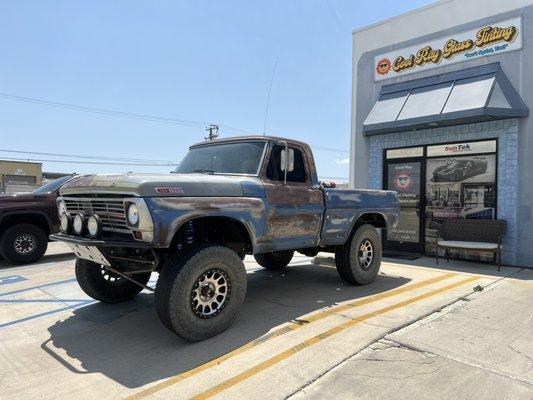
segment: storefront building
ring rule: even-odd
[[[399,194],[402,208],[398,230],[385,238],[385,248],[398,251],[433,254],[435,234],[442,221],[449,218],[506,219],[508,226],[503,242],[503,263],[510,265],[533,266],[533,247],[530,243],[533,236],[533,134],[529,116],[533,101],[533,7],[532,1],[453,0],[440,2],[354,32],[350,186],[396,190]],[[458,256],[469,259],[491,259],[486,254],[463,250]]]

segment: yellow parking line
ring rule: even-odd
[[[478,279],[478,276],[472,276],[463,280],[400,302],[390,306],[382,308],[356,318],[330,329],[264,361],[253,367],[191,398],[191,400],[205,400],[233,386],[270,367],[311,346],[342,331],[359,323],[374,317],[428,298],[455,288]]]
[[[227,360],[236,356],[267,341],[284,334],[298,329],[305,325],[299,323],[292,323],[274,331],[252,341],[234,350],[183,373],[173,376],[162,382],[132,395],[123,400],[139,400],[180,382],[190,377],[198,374]],[[351,308],[368,304],[390,297],[417,289],[458,275],[450,272],[442,275],[410,285],[405,286],[375,295],[370,296],[344,305],[328,308],[330,309],[313,314],[304,321],[306,322],[314,322],[324,318],[336,312],[344,311]]]

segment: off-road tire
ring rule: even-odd
[[[107,281],[102,272],[102,266],[94,262],[77,258],[75,268],[75,273],[78,283],[84,292],[93,299],[106,303],[118,303],[131,300],[139,294],[144,288],[120,276],[115,282]],[[148,283],[151,273],[132,274],[132,278],[144,285]]]
[[[21,224],[14,225],[7,229],[2,236],[0,244],[0,253],[6,261],[16,264],[27,264],[35,262],[41,258],[47,250],[48,240],[46,233],[42,229],[35,225],[28,223],[19,223]],[[32,250],[25,254],[18,252],[15,247],[15,243],[19,237],[29,235],[32,239],[34,244]]]
[[[381,239],[375,227],[369,224],[365,224],[358,227],[345,244],[336,248],[335,255],[335,261],[337,270],[341,278],[345,281],[351,284],[365,285],[370,283],[375,280],[380,268],[382,256],[382,250]],[[373,257],[366,271],[360,261],[360,250],[362,243],[366,240],[370,242],[373,250]]]
[[[234,321],[245,299],[247,284],[246,270],[240,256],[232,250],[223,246],[211,244],[201,244],[193,247],[187,251],[170,258],[163,267],[159,276],[155,292],[155,302],[157,313],[161,321],[167,328],[187,341],[194,342],[203,340],[216,335],[227,329]],[[193,289],[200,278],[213,269],[221,270],[229,282],[227,296],[225,301],[216,314],[210,317],[201,317],[196,314],[193,308]]]
[[[269,270],[280,270],[285,268],[291,261],[295,251],[289,250],[287,251],[281,251],[277,252],[263,253],[255,254],[254,257],[258,264],[265,268]]]

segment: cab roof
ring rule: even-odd
[[[201,142],[196,143],[190,146],[190,148],[199,147],[208,145],[228,143],[232,142],[253,141],[285,141],[289,143],[298,144],[305,147],[310,147],[306,143],[296,140],[288,138],[274,136],[254,135],[248,135],[246,136],[239,136],[224,138],[219,138],[210,141],[208,140]]]

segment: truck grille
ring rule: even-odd
[[[72,215],[83,213],[87,215],[92,214],[97,215],[100,219],[102,223],[102,230],[121,233],[129,233],[132,231],[127,227],[125,208],[124,202],[119,199],[71,199],[63,197],[68,213]]]

